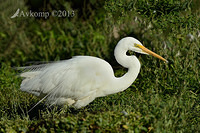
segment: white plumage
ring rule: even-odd
[[[158,55],[145,48],[139,41],[131,37],[126,37],[119,41],[115,49],[115,57],[118,63],[127,68],[128,68],[128,72],[124,76],[120,77],[115,77],[111,65],[107,62],[99,58],[90,56],[76,56],[71,59],[47,64],[25,67],[23,67],[29,70],[21,74],[21,77],[25,77],[21,84],[21,90],[35,95],[41,97],[45,97],[48,103],[53,104],[61,105],[66,104],[70,106],[72,105],[77,108],[83,107],[87,105],[91,102],[97,97],[100,97],[115,93],[122,91],[126,89],[133,83],[137,76],[140,70],[140,64],[138,59],[133,55],[127,57],[126,52],[130,50],[144,54],[150,54],[159,58],[165,61],[165,59]]]

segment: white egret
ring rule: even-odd
[[[28,71],[22,73],[20,76],[25,78],[24,79],[21,84],[21,90],[33,94],[37,96],[43,97],[43,99],[47,99],[47,102],[52,105],[54,104],[61,105],[67,104],[69,106],[73,106],[76,108],[80,108],[86,106],[96,98],[105,96],[123,91],[129,87],[134,81],[137,77],[141,66],[139,61],[136,56],[133,55],[129,56],[125,54],[129,50],[137,52],[143,54],[149,54],[154,56],[162,60],[167,62],[167,60],[153,52],[144,47],[141,42],[136,39],[132,37],[125,37],[119,41],[114,50],[114,55],[118,63],[124,67],[128,68],[128,72],[121,77],[115,77],[111,65],[107,62],[99,58],[90,56],[76,56],[71,59],[47,64],[25,67]]]

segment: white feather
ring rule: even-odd
[[[59,104],[59,100],[55,100],[61,98],[62,98],[61,103],[65,98],[69,103],[70,99],[77,102],[77,101],[85,98],[89,96],[94,95],[98,97],[101,96],[105,96],[104,92],[98,93],[100,88],[109,89],[102,86],[107,86],[108,81],[110,81],[114,76],[112,68],[107,62],[99,58],[87,56],[77,56],[69,60],[53,63],[48,64],[44,67],[45,69],[40,68],[39,70],[34,67],[33,68],[29,67],[30,70],[21,74],[21,76],[26,78],[22,82],[21,86],[21,90],[39,96],[43,96],[50,93],[47,99],[51,104]],[[102,69],[98,69],[101,65]],[[102,78],[102,74],[106,75]],[[105,70],[104,68],[109,68]]]
[[[26,70],[26,71],[20,75],[25,78],[21,84],[21,90],[47,99],[47,100],[51,105],[55,104],[59,104],[61,105],[65,104],[72,105],[77,108],[83,107],[87,105],[91,102],[97,97],[100,97],[115,93],[122,91],[126,89],[133,83],[137,76],[140,70],[140,63],[138,59],[134,56],[127,56],[126,53],[129,50],[135,51],[141,53],[145,53],[145,51],[160,58],[165,61],[165,59],[159,56],[151,51],[146,49],[139,41],[131,37],[126,37],[119,41],[115,49],[114,54],[116,59],[118,63],[127,68],[128,68],[128,72],[121,77],[115,77],[113,70],[110,64],[103,60],[99,58],[88,56],[77,56],[72,58],[68,60],[60,61],[53,63],[38,65],[26,67],[21,67]],[[136,47],[135,42],[137,45]]]

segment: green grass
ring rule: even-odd
[[[120,0],[116,2],[114,0],[103,2],[99,2],[91,0],[86,4],[77,1],[71,3],[63,1],[55,5],[54,0],[46,3],[48,10],[58,9],[75,10],[77,14],[72,18],[59,19],[50,17],[48,20],[31,18],[21,18],[11,19],[9,18],[17,9],[16,5],[25,11],[32,5],[23,2],[12,4],[14,10],[10,12],[7,2],[1,4],[2,10],[0,17],[1,22],[0,33],[0,58],[1,62],[0,79],[0,132],[106,132],[190,132],[192,133],[200,131],[200,93],[199,89],[200,83],[200,17],[198,1],[191,1],[165,0],[161,1],[145,0],[138,1],[130,0],[124,1]],[[132,36],[139,39],[145,46],[167,59],[170,62],[167,64],[157,59],[150,56],[132,53],[138,57],[142,65],[140,73],[135,82],[126,90],[122,92],[104,97],[98,98],[84,108],[77,110],[73,108],[61,107],[56,106],[50,108],[43,102],[41,103],[29,113],[28,112],[40,99],[32,95],[20,91],[20,84],[22,80],[17,73],[12,67],[25,65],[31,61],[50,61],[66,59],[76,55],[88,55],[100,57],[111,63],[115,71],[115,76],[121,76],[127,71],[119,66],[116,62],[113,55],[113,50],[117,42],[125,36]],[[194,39],[189,38],[191,33]],[[40,11],[44,8],[39,7]]]

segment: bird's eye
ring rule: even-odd
[[[134,43],[134,46],[138,48],[139,48],[139,44]]]

